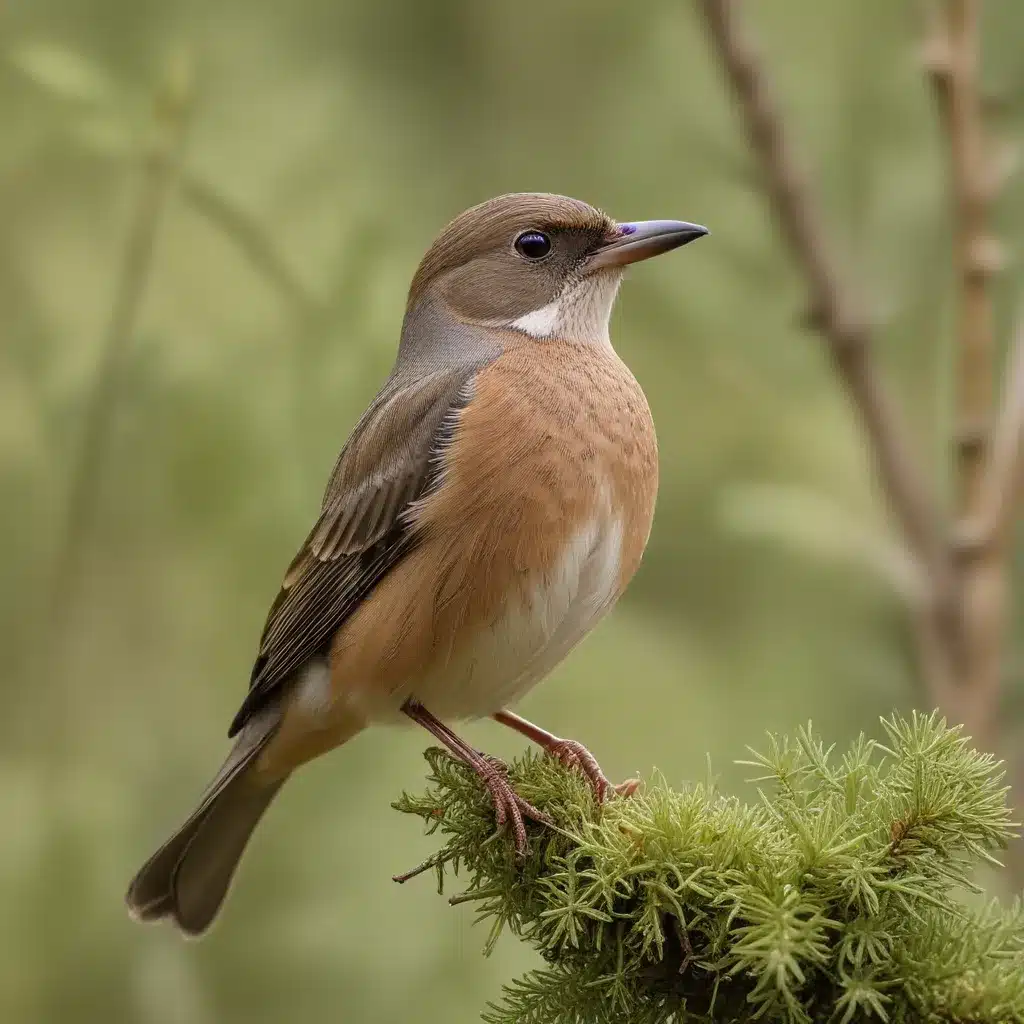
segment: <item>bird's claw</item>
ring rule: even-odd
[[[590,785],[598,802],[602,803],[612,794],[629,797],[635,793],[640,784],[640,779],[629,779],[615,785],[605,776],[593,754],[582,744],[577,741],[568,739],[561,739],[547,748],[549,754],[554,757],[567,768],[571,769],[575,768],[582,772]]]
[[[527,819],[546,825],[553,825],[553,819],[520,796],[509,781],[505,764],[496,758],[484,756],[476,768],[491,797],[495,812],[496,827],[500,830],[508,823],[511,828],[517,854],[524,857],[528,852],[528,845],[525,823]]]

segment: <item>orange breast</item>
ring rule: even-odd
[[[424,538],[416,551],[391,572],[337,635],[331,654],[332,687],[341,701],[359,707],[369,720],[391,716],[405,697],[416,694],[417,680],[443,678],[445,666],[457,660],[461,647],[499,620],[516,601],[525,602],[555,572],[575,536],[607,508],[618,532],[617,574],[612,601],[619,596],[638,566],[650,530],[658,481],[656,438],[648,406],[639,385],[613,351],[566,343],[515,339],[501,358],[478,375],[474,397],[462,414],[446,458],[442,484],[415,509],[415,521]],[[487,665],[480,665],[473,685],[488,686]]]

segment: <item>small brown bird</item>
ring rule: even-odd
[[[676,221],[617,223],[584,202],[550,194],[511,194],[475,206],[451,221],[428,250],[411,283],[395,367],[348,439],[330,477],[319,518],[291,565],[268,615],[247,695],[229,730],[236,744],[191,816],[139,871],[126,894],[131,914],[144,920],[168,917],[186,934],[201,934],[217,915],[250,834],[282,784],[305,762],[347,741],[369,725],[408,719],[418,722],[482,777],[494,801],[497,825],[509,824],[521,849],[526,841],[523,819],[545,817],[516,794],[497,764],[461,740],[445,721],[491,716],[585,773],[600,799],[612,788],[593,757],[580,743],[558,738],[506,710],[566,656],[617,600],[638,567],[651,527],[658,481],[657,440],[645,395],[608,340],[610,315],[625,265],[674,249],[708,233],[699,225]]]

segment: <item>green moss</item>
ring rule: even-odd
[[[1011,834],[1000,765],[979,753],[935,715],[885,721],[886,744],[861,738],[840,758],[805,728],[793,740],[770,737],[767,752],[744,762],[758,769],[762,800],[752,807],[702,784],[677,792],[655,777],[636,795],[597,806],[580,776],[543,757],[527,755],[508,768],[518,792],[554,817],[556,828],[530,825],[530,853],[519,860],[508,837],[496,834],[490,801],[471,773],[441,750],[429,750],[430,787],[423,796],[404,795],[395,808],[420,816],[447,841],[433,860],[441,890],[446,874],[463,874],[469,882],[452,903],[472,902],[490,927],[487,953],[505,928],[539,950],[547,965],[513,983],[483,1017],[490,1024],[660,1024],[666,1022],[782,1021],[1000,1022],[1024,1021],[1024,907],[969,912],[955,897],[980,861],[990,861]]]

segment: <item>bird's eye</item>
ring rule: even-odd
[[[514,244],[517,252],[527,259],[536,261],[542,259],[548,255],[551,249],[551,242],[549,237],[540,231],[530,230],[521,233],[516,239]]]

